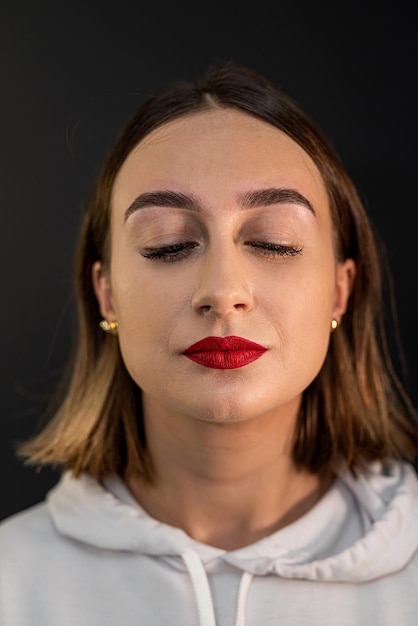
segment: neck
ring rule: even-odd
[[[267,415],[243,422],[218,423],[187,419],[180,416],[167,415],[148,404],[143,412],[151,418],[145,420],[148,446],[157,476],[151,485],[145,485],[134,478],[127,483],[133,494],[148,513],[160,521],[182,529],[194,539],[229,551],[250,544],[294,521],[312,507],[324,492],[325,486],[319,477],[295,468],[291,455],[294,425],[297,407],[286,416]]]

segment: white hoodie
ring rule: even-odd
[[[229,552],[196,542],[181,530],[156,521],[142,509],[119,478],[113,476],[102,484],[85,475],[76,480],[67,472],[47,496],[46,501],[0,523],[0,626],[7,626],[308,626],[418,626],[418,482],[416,472],[409,463],[394,463],[384,466],[378,463],[371,465],[368,472],[356,480],[349,474],[342,476],[314,507],[302,518],[255,544]]]

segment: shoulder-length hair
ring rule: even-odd
[[[171,120],[205,111],[222,108],[236,109],[266,122],[286,133],[308,153],[321,173],[328,195],[333,227],[335,257],[339,262],[351,257],[356,262],[356,277],[346,313],[337,331],[333,333],[323,366],[316,378],[304,392],[294,434],[293,457],[296,466],[317,473],[337,474],[343,466],[356,474],[366,463],[391,457],[412,460],[418,452],[418,437],[415,411],[390,359],[383,314],[382,264],[375,234],[361,199],[334,149],[315,123],[281,87],[254,71],[232,62],[211,67],[201,82],[176,82],[163,87],[141,104],[118,136],[105,161],[83,218],[76,254],[75,278],[78,313],[78,337],[71,361],[65,393],[52,419],[34,438],[20,447],[19,454],[30,464],[48,464],[72,470],[75,476],[85,471],[98,478],[115,472],[126,478],[134,474],[152,481],[152,461],[149,456],[142,416],[140,391],[125,369],[116,337],[103,333],[99,326],[101,317],[92,284],[92,266],[98,260],[105,264],[109,262],[111,195],[115,178],[128,155],[147,134]]]

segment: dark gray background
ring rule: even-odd
[[[73,327],[72,266],[75,240],[83,206],[104,153],[121,123],[143,97],[166,80],[198,77],[208,64],[221,59],[235,59],[269,75],[287,89],[323,127],[357,186],[386,245],[395,288],[397,311],[406,361],[405,382],[415,401],[418,369],[416,309],[417,268],[416,205],[417,159],[417,26],[415,2],[352,2],[344,4],[311,2],[234,4],[87,2],[60,3],[27,1],[3,6],[0,15],[1,137],[0,252],[1,284],[0,469],[1,491],[0,519],[39,501],[58,478],[54,470],[33,471],[14,457],[14,446],[33,432],[57,383],[70,347]],[[399,352],[392,341],[395,359],[400,368]]]

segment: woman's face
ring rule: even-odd
[[[167,123],[144,138],[127,158],[116,179],[112,196],[111,263],[106,271],[98,262],[93,269],[93,281],[103,317],[118,321],[119,345],[128,371],[143,392],[145,410],[162,415],[180,414],[195,420],[216,421],[243,421],[262,415],[295,415],[302,393],[319,372],[327,352],[332,317],[340,320],[345,310],[354,272],[354,262],[337,263],[334,255],[329,205],[321,175],[310,157],[286,134],[255,118],[233,110],[220,110],[196,114]],[[209,340],[198,346],[193,345],[207,338],[240,337],[223,342]],[[259,348],[244,344],[241,339],[257,343]]]

